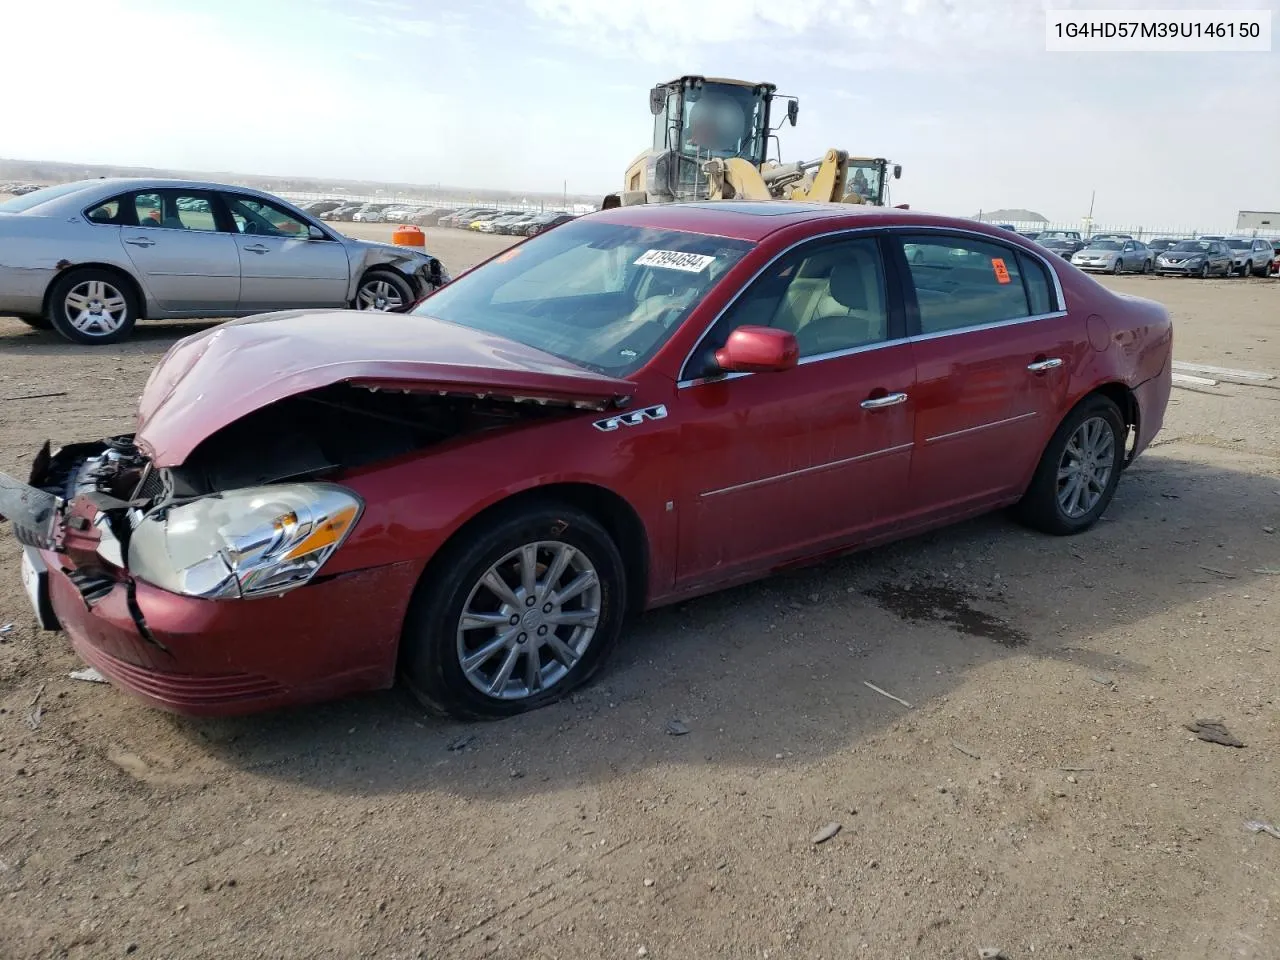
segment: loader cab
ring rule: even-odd
[[[891,164],[885,158],[872,158],[850,157],[848,163],[845,184],[845,196],[847,202],[864,203],[877,206],[887,206],[889,198],[889,177],[900,179],[902,168],[900,164]]]
[[[688,75],[654,87],[650,92],[650,110],[654,117],[653,138],[645,185],[650,202],[706,199],[709,186],[701,165],[710,159],[737,157],[759,168],[765,161],[770,129],[770,114],[775,91],[775,85]],[[794,126],[798,106],[791,100],[786,116]]]

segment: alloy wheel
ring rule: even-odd
[[[1115,437],[1109,423],[1103,417],[1095,416],[1083,421],[1072,434],[1065,447],[1057,470],[1057,497],[1059,506],[1066,518],[1077,519],[1086,515],[1095,508],[1103,496],[1115,467],[1116,457]]]
[[[128,303],[122,292],[110,283],[100,280],[91,280],[75,285],[64,298],[64,309],[67,320],[77,331],[90,336],[104,336],[117,332],[126,322],[128,315]]]
[[[375,279],[366,282],[360,286],[356,299],[359,310],[393,311],[403,308],[404,301],[400,293],[392,283],[383,279]]]
[[[458,662],[468,682],[486,696],[506,700],[520,700],[545,691],[560,683],[583,656],[594,637],[601,617],[602,587],[596,567],[584,552],[560,541],[536,541],[511,550],[488,569],[470,591],[455,630]]]

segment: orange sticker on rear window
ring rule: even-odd
[[[1007,284],[1011,282],[1010,275],[1003,259],[999,258],[993,258],[992,263],[993,271],[999,284]]]

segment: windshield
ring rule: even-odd
[[[1227,245],[1233,249],[1251,249],[1252,245],[1252,240],[1232,239],[1227,241]]]
[[[752,88],[729,84],[708,83],[700,91],[686,90],[684,97],[683,136],[682,151],[686,156],[711,157],[742,157],[756,164],[764,157],[764,131],[766,101],[752,93]]]
[[[42,188],[22,196],[14,197],[0,204],[0,212],[9,213],[22,213],[39,205],[58,198],[84,188],[85,184],[81,182],[71,182]]]
[[[1113,240],[1104,240],[1102,241],[1094,241],[1089,244],[1089,249],[1094,250],[1122,250],[1122,244]]]
[[[1171,249],[1172,251],[1185,252],[1209,252],[1212,243],[1205,241],[1182,240],[1175,244]]]
[[[517,341],[597,372],[623,377],[638,369],[651,358],[715,284],[753,245],[748,242],[685,232],[574,220],[509,250],[430,295],[413,312]]]
[[[1052,237],[1047,239],[1040,239],[1040,243],[1044,246],[1051,246],[1055,247],[1062,246],[1069,246],[1071,242],[1062,238]]]

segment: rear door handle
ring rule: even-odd
[[[124,241],[125,243],[141,247],[149,247],[155,245],[155,241],[145,237],[135,237],[133,238],[126,238]]]
[[[262,244],[255,244],[253,245],[245,246],[243,249],[248,252],[259,254],[265,254],[269,252],[269,248]]]
[[[1042,372],[1062,366],[1063,362],[1062,358],[1049,358],[1044,360],[1033,362],[1027,366],[1028,371],[1036,373]]]
[[[871,398],[861,402],[861,408],[871,410],[878,409],[903,403],[908,399],[908,395],[904,392],[892,393],[881,397]]]

